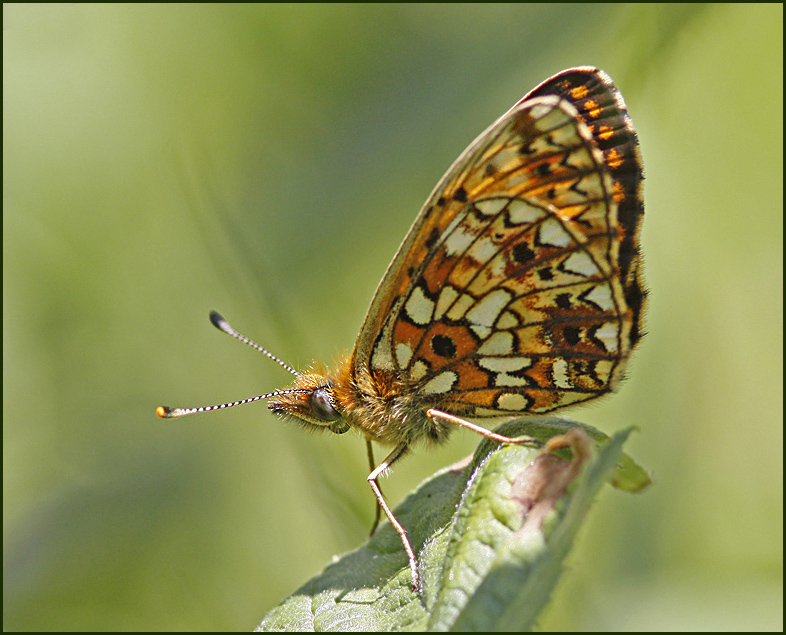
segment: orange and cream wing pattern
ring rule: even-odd
[[[603,71],[579,67],[555,76],[531,92],[476,139],[454,164],[431,195],[379,286],[351,358],[353,376],[396,377],[425,404],[454,414],[481,417],[527,412],[542,413],[596,397],[615,388],[638,337],[644,296],[640,277],[638,236],[643,210],[641,195],[642,175],[637,140],[621,97]]]

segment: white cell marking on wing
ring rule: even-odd
[[[599,307],[601,309],[605,311],[610,311],[614,309],[614,303],[611,288],[609,284],[600,284],[594,286],[591,291],[583,296],[583,298]]]
[[[510,375],[506,373],[499,373],[495,376],[494,385],[498,387],[508,387],[525,386],[531,383],[527,378]]]
[[[593,207],[599,207],[605,210],[606,208],[604,186],[604,180],[600,173],[593,171],[583,177],[578,186],[584,193],[585,199],[599,199],[592,203]],[[587,152],[587,157],[585,165],[592,165],[592,160],[591,153]]]
[[[496,324],[496,329],[507,329],[514,328],[519,326],[519,321],[515,314],[509,311],[505,311],[499,318]]]
[[[572,244],[573,240],[571,236],[556,219],[552,217],[545,220],[540,226],[538,232],[538,240],[540,244],[548,245],[565,248]]]
[[[449,319],[454,321],[459,320],[464,317],[468,310],[475,305],[475,298],[468,294],[463,294],[453,305],[447,312],[447,316]]]
[[[392,320],[389,319],[385,325],[383,331],[383,335],[379,340],[374,348],[371,361],[371,366],[376,369],[393,371],[395,368],[392,355],[389,346],[391,339]]]
[[[569,390],[573,388],[569,375],[568,362],[564,359],[558,358],[554,360],[552,367],[552,372],[555,386],[561,389]]]
[[[396,360],[400,368],[406,368],[410,361],[413,353],[412,349],[409,344],[403,343],[398,343],[395,348]]]
[[[421,325],[425,325],[431,322],[434,309],[434,302],[425,296],[423,290],[419,287],[415,287],[406,302],[405,310],[409,318],[416,324]]]
[[[505,308],[512,298],[512,294],[508,291],[504,289],[495,289],[481,298],[471,310],[467,312],[466,317],[472,324],[481,326],[492,327],[501,313]]]
[[[453,387],[459,378],[456,373],[452,371],[444,371],[426,383],[423,389],[426,393],[433,394],[443,394],[449,392]]]
[[[497,404],[500,409],[512,411],[521,411],[526,409],[528,405],[528,400],[523,395],[516,393],[502,393],[497,399]]]
[[[563,121],[568,125],[562,125],[557,129],[551,131],[549,136],[553,146],[566,147],[574,147],[581,143],[581,138],[574,127],[573,122],[566,118],[564,113],[559,113],[564,117]],[[578,165],[583,166],[592,166],[594,163],[583,163],[579,162]],[[570,165],[577,165],[571,154]]]
[[[627,359],[622,360],[598,360],[594,366],[595,373],[601,380],[604,384],[608,382],[611,377],[613,372],[615,376],[619,377],[623,374],[627,363]],[[611,387],[615,392],[619,387],[619,383]]]
[[[497,331],[487,339],[478,349],[478,354],[491,356],[498,355],[507,355],[513,353],[514,338],[512,333],[508,332],[503,332]]]
[[[508,199],[504,198],[492,198],[490,199],[480,200],[475,203],[475,207],[484,215],[489,216],[496,216],[505,206],[508,202]]]
[[[544,135],[527,141],[531,156],[541,156],[552,153],[556,148],[556,147],[548,136]]]
[[[581,217],[591,223],[594,227],[607,229],[609,225],[608,217],[609,213],[608,203],[603,198],[605,195],[603,188],[604,179],[599,176],[597,185],[598,191],[593,191],[586,193],[590,199],[581,204],[582,208]],[[609,175],[601,175],[605,178]],[[593,198],[598,200],[591,200]]]
[[[497,175],[501,172],[505,174],[499,176],[506,179],[508,175],[522,165],[522,157],[519,151],[520,147],[517,142],[516,144],[498,149],[495,158],[495,164],[497,168]]]
[[[492,332],[492,328],[488,326],[475,324],[470,324],[469,327],[478,337],[479,339],[484,340],[489,337]]]
[[[554,205],[557,209],[584,204],[587,203],[588,195],[593,194],[591,190],[587,193],[565,188],[561,188],[556,192],[556,196],[549,199],[549,202]],[[562,215],[568,220],[570,220],[570,216]]]
[[[464,218],[464,214],[458,214],[453,218],[449,224],[445,229],[439,238],[443,238],[450,235],[458,226]]]
[[[607,351],[611,353],[618,353],[619,327],[616,322],[606,322],[594,332],[595,338],[599,339],[604,345]]]
[[[571,254],[564,260],[560,268],[565,271],[587,277],[596,275],[600,272],[596,265],[586,252],[582,251],[578,251]]]
[[[477,362],[481,367],[494,372],[514,372],[532,366],[532,359],[527,357],[483,357]]]
[[[428,365],[421,360],[417,360],[413,365],[409,373],[409,379],[415,382],[418,381],[424,377],[427,373],[429,369]]]
[[[490,238],[483,238],[474,243],[467,252],[467,255],[480,263],[486,263],[494,257],[499,249],[499,246],[493,242]]]
[[[436,307],[434,315],[434,319],[437,320],[441,319],[445,312],[456,299],[459,295],[459,292],[452,286],[448,285],[443,287],[437,300]]]
[[[531,107],[530,114],[533,119],[532,123],[532,127],[537,130],[542,132],[547,131],[551,131],[556,128],[562,126],[568,121],[566,115],[552,104],[539,104]]]
[[[372,367],[381,370],[387,370],[391,371],[395,370],[392,357],[385,347],[380,346],[375,351],[372,360]]]
[[[518,225],[527,223],[530,224],[538,221],[546,215],[545,211],[538,207],[532,205],[521,199],[512,199],[508,206],[508,215],[510,223]]]
[[[568,163],[574,167],[594,167],[593,155],[585,146],[579,146],[572,149],[568,158]],[[587,189],[588,185],[583,179],[577,186],[577,189],[583,190]],[[575,131],[571,131],[570,136],[574,142],[580,138],[575,135]],[[586,197],[574,191],[570,191],[572,195],[581,196],[581,200],[586,200]],[[565,194],[570,190],[564,190]]]
[[[453,256],[457,254],[463,254],[475,238],[475,236],[459,228],[450,235],[444,243],[447,256]]]

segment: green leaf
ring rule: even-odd
[[[611,438],[595,429],[562,417],[520,419],[507,423],[496,431],[511,436],[526,435],[562,447],[548,452],[519,445],[502,445],[484,440],[472,458],[436,473],[394,510],[416,551],[424,589],[422,596],[412,592],[406,556],[397,533],[385,522],[365,545],[341,557],[266,615],[258,631],[482,631],[531,629],[562,572],[562,562],[596,494],[605,481],[625,491],[641,491],[650,484],[648,475],[620,450],[631,430],[624,431]]]

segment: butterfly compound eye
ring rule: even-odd
[[[312,414],[317,418],[323,421],[329,422],[334,421],[340,418],[341,414],[334,408],[330,392],[328,387],[321,387],[314,390],[311,394],[311,406]]]

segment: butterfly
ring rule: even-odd
[[[318,365],[299,373],[232,329],[218,313],[210,314],[213,325],[268,355],[295,375],[294,386],[228,404],[190,409],[158,407],[159,417],[174,417],[270,398],[269,410],[309,428],[341,434],[353,429],[366,436],[371,472],[367,479],[382,510],[398,533],[406,552],[413,589],[420,589],[416,554],[379,488],[377,478],[418,444],[442,444],[456,426],[468,428],[500,443],[536,443],[533,439],[504,437],[466,419],[548,412],[599,397],[618,387],[631,354],[641,336],[645,292],[642,278],[639,237],[643,215],[642,164],[637,137],[621,95],[607,74],[590,66],[563,71],[534,88],[479,136],[454,163],[430,195],[380,283],[352,351],[330,369]],[[375,466],[371,442],[393,448],[383,462]]]

